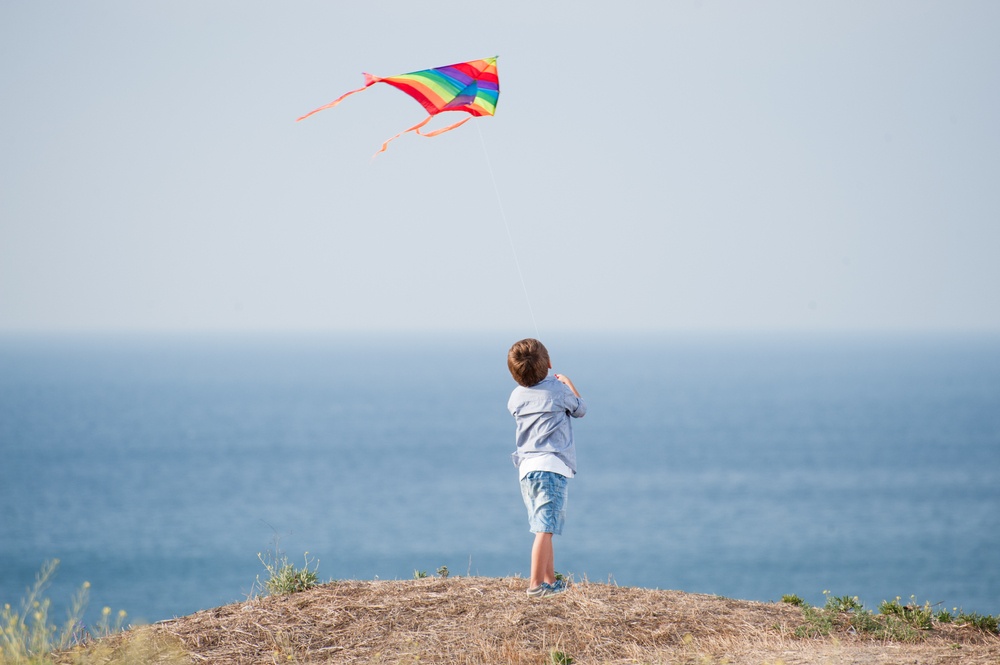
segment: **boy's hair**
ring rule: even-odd
[[[546,378],[549,369],[550,359],[546,348],[538,339],[528,338],[516,342],[508,352],[508,368],[515,381],[522,386],[529,387],[537,384]]]

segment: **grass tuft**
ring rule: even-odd
[[[262,553],[258,553],[258,558],[268,572],[268,578],[261,585],[259,575],[257,581],[258,586],[267,590],[270,595],[285,595],[306,590],[318,585],[318,561],[309,558],[307,551],[304,555],[305,565],[301,568],[297,568],[289,562],[285,555],[275,548],[273,552],[269,551],[266,558]],[[311,570],[310,565],[314,566]]]
[[[73,596],[66,621],[59,627],[48,616],[52,601],[44,596],[58,567],[59,559],[44,562],[32,585],[17,608],[5,603],[0,613],[0,665],[48,664],[54,662],[50,656],[53,652],[66,650],[92,639],[97,639],[122,631],[126,615],[123,610],[113,615],[110,607],[103,608],[101,617],[94,626],[87,627],[82,620],[88,605],[90,586],[86,581]]]

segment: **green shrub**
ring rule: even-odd
[[[804,606],[803,609],[803,615],[806,620],[806,623],[796,628],[794,634],[798,637],[820,637],[829,635],[833,630],[835,626],[834,621],[834,613],[821,609]]]
[[[990,615],[981,615],[975,612],[971,613],[960,612],[955,619],[957,623],[972,625],[988,633],[996,634],[1000,629],[998,626],[998,617]]]

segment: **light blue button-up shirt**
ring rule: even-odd
[[[584,416],[587,410],[584,400],[576,395],[565,385],[553,377],[548,377],[532,387],[517,386],[512,392],[508,402],[508,409],[516,421],[516,450],[512,455],[513,463],[520,468],[522,463],[529,462],[533,470],[551,470],[559,473],[563,466],[571,472],[570,477],[576,473],[576,454],[571,423],[571,419]],[[544,457],[555,458],[555,468],[547,468]]]

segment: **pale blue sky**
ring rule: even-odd
[[[1000,3],[991,1],[673,2],[507,1],[503,2],[49,2],[0,3],[0,330],[534,330],[505,226],[509,228],[539,330],[950,329],[1000,330]],[[420,105],[389,86],[377,86],[299,124],[294,118],[362,84],[362,71],[388,75],[498,54],[501,94],[497,114],[435,139],[404,136],[373,162],[370,156],[383,140],[424,117]]]

